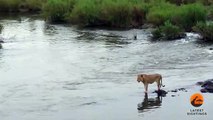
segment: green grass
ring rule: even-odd
[[[151,8],[150,9],[148,14],[147,15],[147,22],[151,23],[157,26],[162,25],[165,23],[163,22],[170,20],[172,16],[176,11],[179,8],[175,5],[170,3],[163,2],[159,2],[159,3],[152,4]]]
[[[131,3],[128,3],[130,2],[126,0],[113,2],[114,1],[109,2],[105,0],[100,6],[101,7],[100,10],[100,19],[104,20],[109,23],[110,26],[121,27],[127,26],[130,25],[131,19],[131,7],[132,7]]]
[[[147,21],[157,26],[161,25],[166,21],[171,21],[173,24],[185,29],[186,31],[190,31],[193,26],[196,25],[197,22],[204,21],[206,20],[207,16],[205,7],[201,4],[196,3],[192,4],[183,5],[179,6],[174,5],[174,4],[162,2],[158,5],[156,5],[151,8],[150,7],[150,11],[147,16]]]
[[[146,14],[148,11],[148,5],[141,0],[79,0],[74,6],[73,10],[70,14],[69,20],[73,23],[81,24],[85,26],[100,26],[121,27],[139,26],[143,24],[146,18]]]
[[[205,7],[201,4],[200,4],[194,3],[196,4],[192,4],[184,5],[180,6],[178,10],[173,14],[171,20],[173,24],[174,22],[174,24],[179,26],[183,28],[187,31],[191,31],[192,27],[196,25],[197,22],[202,22],[206,21],[207,15],[207,13]]]
[[[21,10],[19,9],[23,8],[27,10],[28,12],[31,11],[29,12],[36,11],[40,11],[42,7],[42,6],[44,2],[45,4],[46,0],[0,0],[0,12],[21,12]]]
[[[165,24],[155,29],[152,33],[153,37],[152,36],[153,40],[163,39],[161,40],[171,40],[178,39],[184,37],[185,37],[185,35],[183,31],[180,27],[177,26],[172,24],[170,21],[167,21],[164,23]]]
[[[162,38],[167,40],[180,38],[185,35],[182,35],[183,31],[191,31],[193,27],[194,26],[199,22],[205,22],[207,17],[207,15],[206,8],[201,4],[197,3],[189,4],[178,6],[174,6],[173,4],[169,3],[162,3],[157,6],[153,6],[147,16],[147,21],[157,26],[158,26],[158,28],[152,32],[153,38],[153,39],[157,39]]]
[[[213,23],[211,23],[213,22],[209,23],[200,22],[198,23],[197,24],[194,28],[193,26],[194,31],[199,33],[202,37],[202,39],[206,41],[210,41],[213,42],[213,33],[212,35],[213,31]]]
[[[45,18],[52,22],[70,22],[87,26],[88,25],[102,25],[118,27],[131,26],[137,26],[142,25],[146,18],[146,14],[147,14],[149,8],[148,4],[143,1],[145,0],[44,0],[46,1],[38,0],[40,1],[32,0],[27,0],[24,2],[19,2],[17,1],[22,1],[24,0],[20,0],[16,1],[16,7],[10,7],[17,11],[19,10],[20,6],[28,7],[36,10],[40,10],[42,7],[42,12]],[[2,9],[5,4],[12,4],[7,1],[3,0]],[[6,12],[6,10],[11,11],[9,7],[4,8]],[[12,0],[10,1],[14,1],[16,0]]]
[[[213,4],[213,0],[165,0],[167,1],[174,4],[178,5],[185,4],[199,3],[200,3],[204,5],[208,5]]]
[[[75,4],[76,0],[47,0],[47,1],[43,6],[43,10],[42,8],[43,14],[50,22],[65,22],[67,17],[68,16],[70,12],[72,12],[73,7]]]
[[[79,0],[74,7],[72,11],[72,13],[71,11],[68,19],[73,23],[75,23],[83,25],[92,25],[98,22],[97,18],[99,14],[100,10],[100,6],[97,5],[99,5],[98,3],[102,1],[88,0]]]
[[[139,27],[147,22],[153,24],[157,26],[163,25],[167,21],[171,21],[171,23],[185,29],[186,31],[190,31],[192,27],[198,22],[205,21],[207,16],[206,8],[202,3],[206,0],[185,0],[178,6],[176,5],[179,0],[0,0],[0,11],[19,12],[21,7],[30,11],[38,11],[42,10],[42,13],[45,18],[51,22],[69,22],[85,26],[96,26],[119,27]],[[209,0],[204,4],[212,4],[211,1],[213,0]],[[208,16],[211,16],[212,12],[208,12]],[[199,4],[198,1],[202,1]]]

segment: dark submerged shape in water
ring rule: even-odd
[[[4,43],[3,39],[2,41],[0,37],[0,43]]]
[[[2,44],[1,43],[5,43],[4,42],[0,36],[0,49],[2,48]]]
[[[203,88],[200,90],[202,93],[210,92],[208,93],[213,93],[213,79],[208,79],[210,80],[207,80],[203,82],[201,81],[202,82],[197,82],[197,85],[199,85]]]

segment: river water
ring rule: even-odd
[[[4,27],[1,36],[4,40],[3,47],[0,51],[0,119],[3,120],[138,120],[145,119],[162,120],[169,117],[173,119],[195,119],[191,116],[187,116],[186,112],[193,108],[189,102],[190,95],[195,92],[199,92],[198,88],[193,85],[198,81],[213,78],[212,70],[213,68],[213,51],[209,50],[213,45],[203,44],[196,42],[197,35],[191,33],[187,33],[187,38],[173,41],[157,42],[152,42],[149,40],[150,30],[143,30],[139,29],[125,30],[85,29],[79,29],[70,25],[54,25],[46,23],[41,19],[37,19],[22,16],[17,18],[5,18],[0,20],[0,22]],[[187,88],[188,92],[175,93],[176,97],[170,97],[171,93],[160,101],[153,92],[157,88],[154,84],[149,86],[149,101],[155,102],[141,110],[137,110],[138,106],[145,101],[143,85],[136,82],[136,77],[138,73],[160,73],[163,77],[163,84],[166,84],[165,90],[169,90],[181,87]],[[213,104],[212,100],[213,95],[204,93],[205,103],[202,107],[209,114],[206,116],[197,116],[204,120],[213,118],[210,113],[213,109],[209,106]],[[137,34],[137,40],[132,39],[134,34]]]

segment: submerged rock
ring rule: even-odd
[[[164,90],[156,90],[152,93],[157,93],[159,97],[160,96],[164,96],[162,97],[166,96],[166,95],[168,92]]]
[[[195,84],[197,85],[203,85],[201,84],[205,83],[200,81]]]
[[[202,82],[197,82],[197,85],[199,85],[203,88],[200,90],[202,93],[210,92],[208,93],[213,93],[213,79],[208,79],[210,80],[207,80],[203,82],[201,81]]]
[[[182,91],[186,91],[186,89],[184,88],[180,88],[177,90]]]
[[[0,43],[4,43],[3,39],[4,38],[0,37]]]
[[[177,88],[179,89],[175,89],[168,92],[176,92],[181,91],[186,92],[188,91],[184,88]]]
[[[204,89],[199,90],[203,93],[207,93],[208,91],[205,89]]]
[[[4,41],[0,39],[0,43],[4,43]]]
[[[177,92],[177,89],[173,90],[170,91],[172,92]]]
[[[2,48],[2,44],[1,43],[4,43],[3,39],[0,35],[0,49]]]
[[[175,93],[181,91],[186,92],[188,91],[184,88],[180,88],[176,89],[167,91],[160,89],[162,90],[156,90],[152,93],[157,93],[159,95],[157,96],[161,96],[165,97],[168,92],[171,92]],[[174,97],[173,94],[172,97]]]
[[[205,88],[208,92],[213,93],[213,86],[212,85],[208,85],[206,86],[205,87]]]

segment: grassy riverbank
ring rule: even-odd
[[[145,23],[150,23],[156,25],[156,26],[163,25],[165,21],[169,20],[178,25],[186,29],[191,29],[191,26],[195,25],[197,21],[205,21],[207,15],[211,15],[209,8],[210,2],[207,7],[203,2],[191,2],[194,0],[185,0],[190,2],[186,3],[179,6],[174,3],[175,0],[167,0],[168,2],[164,0],[49,0],[44,4],[43,11],[46,18],[53,22],[61,21],[61,20],[74,23],[79,24],[86,26],[92,26],[103,25],[115,27],[135,27]],[[199,1],[201,0],[196,0]],[[209,9],[209,14],[208,12]]]
[[[168,22],[174,27],[177,34],[182,33],[182,31],[192,31],[192,27],[196,25],[199,21],[204,23],[208,20],[213,20],[213,0],[0,0],[0,12],[21,12],[25,11],[29,12],[40,11],[43,16],[50,22],[56,23],[61,22],[66,22],[79,25],[84,27],[86,26],[95,27],[100,26],[122,28],[140,27],[144,24],[152,24],[157,28],[157,32],[162,31],[161,28],[167,27],[165,23]],[[158,35],[153,37],[158,38]],[[179,36],[178,34],[174,36]]]
[[[48,0],[0,0],[0,12],[34,12],[41,11],[42,9],[43,4]]]

